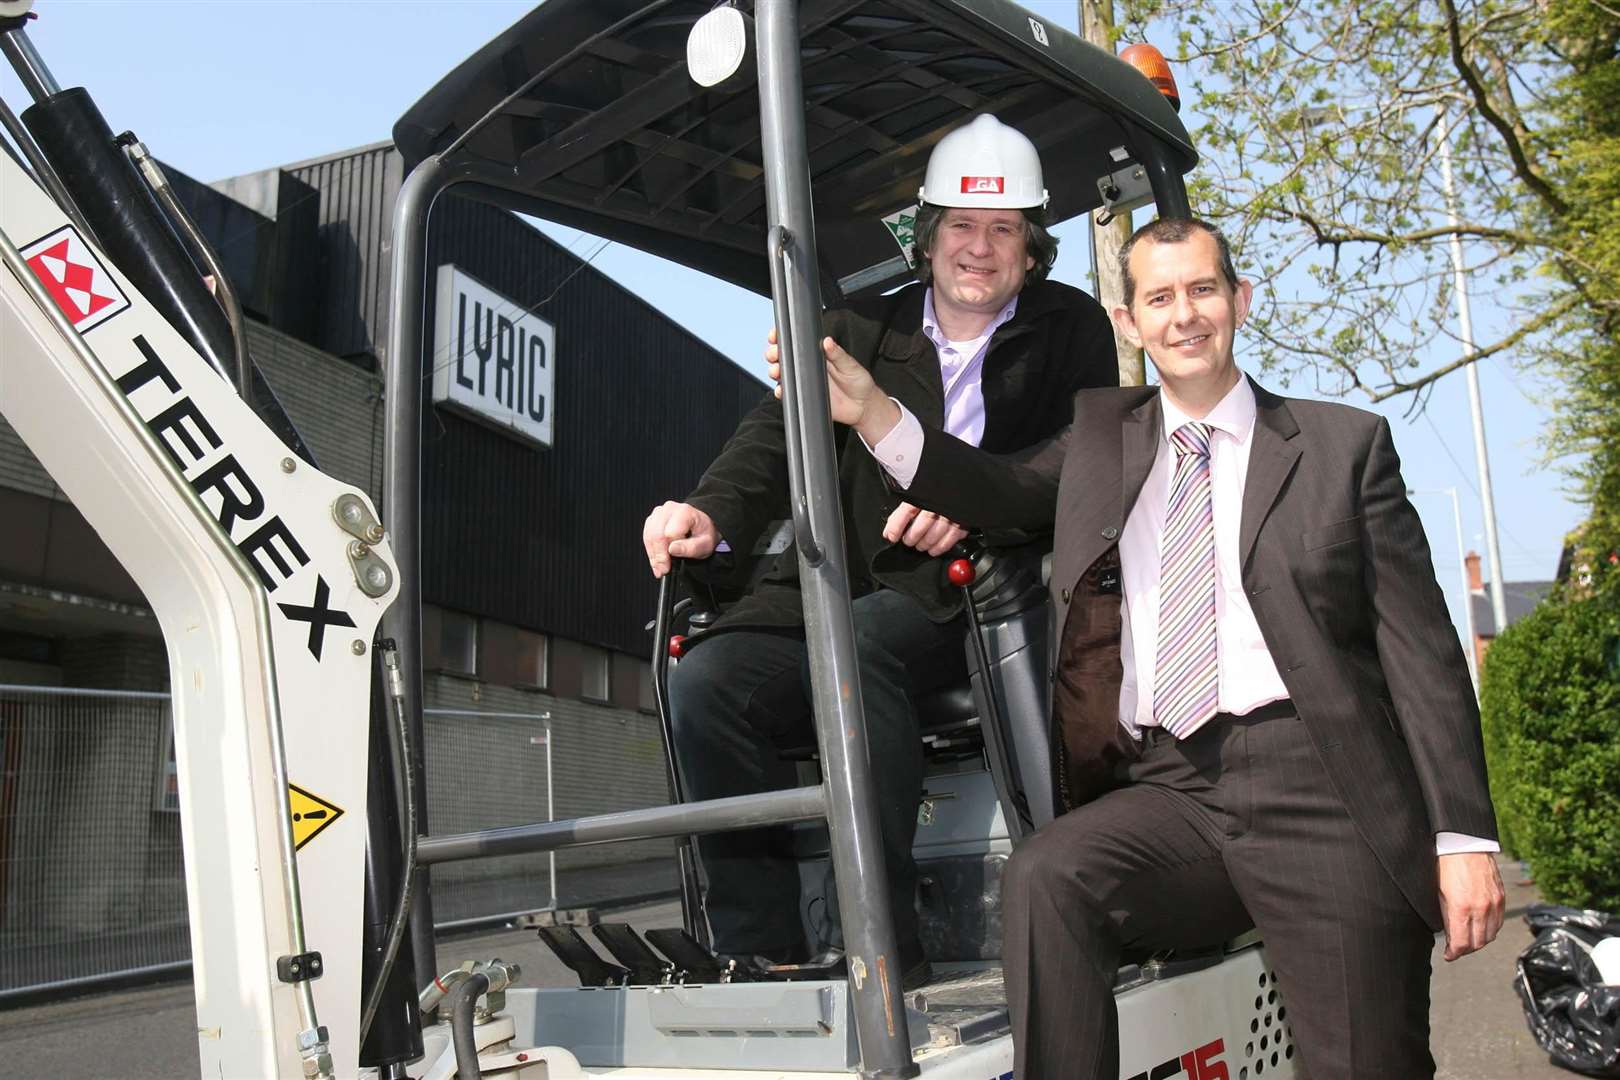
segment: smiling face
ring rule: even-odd
[[[930,261],[935,312],[946,325],[955,320],[971,321],[994,317],[1023,287],[1026,274],[1035,264],[1027,249],[1025,220],[1018,209],[989,209],[949,207],[943,211],[931,252],[926,253]]]
[[[1252,284],[1241,278],[1234,288],[1221,271],[1219,248],[1213,236],[1196,229],[1183,242],[1160,242],[1145,237],[1130,253],[1130,269],[1135,288],[1131,304],[1113,309],[1115,324],[1132,343],[1146,350],[1168,394],[1194,416],[1214,406],[1239,378],[1233,355],[1235,333],[1246,317],[1252,295]]]

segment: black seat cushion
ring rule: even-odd
[[[979,725],[978,713],[969,684],[963,684],[931,692],[917,700],[919,734],[925,738],[956,734],[974,729]],[[779,745],[779,754],[784,760],[801,761],[810,760],[816,757],[818,748],[812,743],[802,745]]]
[[[920,733],[924,736],[962,730],[978,724],[978,712],[969,684],[963,683],[958,685],[932,692],[920,698],[916,703]]]

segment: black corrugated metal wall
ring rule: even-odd
[[[434,341],[431,289],[439,265],[449,262],[556,327],[553,446],[540,450],[443,409],[427,409],[424,426],[423,600],[539,631],[639,654],[651,645],[645,630],[657,593],[639,545],[641,523],[653,505],[688,492],[742,417],[764,395],[764,385],[650,306],[507,211],[447,195],[434,208],[430,234],[426,354]],[[319,345],[337,355],[374,355],[386,333],[387,231],[401,176],[398,155],[375,147],[288,170],[321,191],[323,309]],[[424,393],[431,395],[431,356],[424,356]]]
[[[386,339],[389,265],[386,245],[392,226],[392,211],[403,177],[402,159],[390,144],[377,144],[351,153],[291,167],[286,171],[319,191],[320,276],[322,297],[317,346],[342,357],[375,356]]]

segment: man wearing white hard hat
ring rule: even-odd
[[[982,115],[942,137],[930,157],[919,199],[915,247],[917,284],[825,314],[825,333],[870,369],[878,386],[917,416],[970,445],[1009,454],[1048,440],[1068,423],[1076,390],[1117,384],[1114,338],[1107,316],[1091,296],[1046,278],[1058,246],[1044,224],[1047,199],[1038,154],[1028,138],[989,115]],[[839,473],[869,747],[880,789],[880,817],[902,964],[915,977],[926,969],[913,906],[917,872],[910,854],[924,766],[913,700],[931,691],[967,682],[960,592],[945,581],[946,552],[978,522],[948,520],[905,503],[868,450],[839,428]],[[790,547],[759,582],[711,628],[691,639],[669,682],[676,751],[690,799],[717,798],[794,785],[794,766],[780,758],[780,746],[813,741],[796,553]],[[732,552],[750,552],[767,524],[788,514],[782,411],[770,396],[748,416],[688,498],[655,508],[644,525],[643,542],[655,576],[668,572],[671,557],[705,561],[706,572],[721,577],[731,568]],[[704,835],[697,843],[707,881],[706,907],[717,953],[782,963],[806,959],[797,865],[787,857],[780,829]],[[1004,534],[1000,542],[1032,539]]]

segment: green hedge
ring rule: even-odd
[[[1620,912],[1620,683],[1615,668],[1620,629],[1620,595],[1611,592],[1606,596],[1550,600],[1510,627],[1491,646],[1484,665],[1481,697],[1484,733],[1492,790],[1505,848],[1529,861],[1542,895],[1553,902]]]

